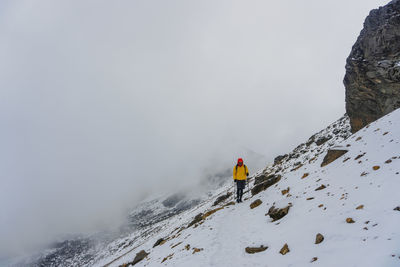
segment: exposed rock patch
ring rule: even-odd
[[[276,208],[273,206],[271,207],[266,215],[269,215],[273,220],[274,221],[278,220],[282,218],[287,215],[291,206],[289,205],[284,208],[278,209],[280,208]]]
[[[274,160],[274,165],[276,165],[282,162],[282,160],[288,157],[288,156],[286,153],[285,155],[281,155],[276,157]]]
[[[302,177],[300,178],[303,179],[309,176],[309,173],[304,173]]]
[[[164,258],[163,259],[161,262],[162,263],[166,261],[167,260],[172,259],[172,258],[174,254],[173,252],[172,254],[170,254]]]
[[[281,177],[280,175],[272,175],[265,181],[261,183],[254,186],[251,190],[251,192],[253,196],[265,190],[274,184],[280,181]]]
[[[226,194],[218,197],[213,204],[213,206],[215,206],[229,198],[232,194],[233,193],[229,192]]]
[[[279,175],[269,174],[262,174],[255,177],[254,181],[254,185],[256,185],[267,181],[272,179],[276,179]]]
[[[288,187],[288,188],[281,191],[282,195],[288,194],[290,190],[290,187]]]
[[[279,253],[283,255],[288,254],[286,253],[290,252],[287,242],[281,249]]]
[[[321,244],[319,243],[323,242],[324,238],[325,237],[321,234],[319,232],[316,236],[315,244]]]
[[[199,252],[203,250],[203,248],[195,248],[194,246],[192,254],[198,253]]]
[[[246,247],[245,249],[246,253],[252,254],[262,252],[266,250],[267,249],[269,248],[266,245],[265,248],[262,244],[260,247]]]
[[[153,248],[157,246],[161,245],[165,243],[165,239],[163,238],[161,238],[157,240],[153,246]]]
[[[322,184],[322,185],[315,189],[315,191],[317,191],[322,190],[326,188],[326,186]]]
[[[199,222],[203,219],[203,213],[200,213],[196,215],[192,221],[188,224],[188,228],[195,224]]]
[[[250,204],[250,208],[253,209],[256,207],[257,207],[262,204],[262,201],[259,199],[256,200]]]
[[[336,159],[340,157],[348,152],[348,150],[338,149],[329,149],[327,153],[323,160],[321,167],[323,167],[331,163],[336,160]]]
[[[135,265],[136,264],[142,260],[148,255],[150,254],[143,250],[141,250],[141,251],[137,253],[133,261],[125,264],[121,265],[121,267],[126,267],[131,265]]]

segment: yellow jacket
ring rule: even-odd
[[[248,169],[246,165],[238,166],[237,164],[233,169],[233,179],[236,180],[245,180],[247,179]]]

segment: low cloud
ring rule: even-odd
[[[67,234],[88,233],[116,225],[124,219],[127,210],[148,193],[196,184],[206,171],[210,173],[232,167],[236,158],[252,150],[265,156],[265,163],[247,163],[256,171],[277,155],[286,152],[344,113],[344,89],[342,83],[345,60],[369,10],[385,3],[377,0],[323,2],[314,0],[305,2],[244,1],[120,1],[114,4],[107,1],[44,1],[3,1],[0,5],[0,124],[0,163],[1,175],[0,202],[0,257],[18,254],[46,244]]]

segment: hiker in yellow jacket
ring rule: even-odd
[[[247,177],[249,174],[247,166],[243,164],[243,159],[241,158],[239,158],[237,162],[237,164],[233,169],[233,179],[237,186],[237,199],[236,197],[237,203],[242,202],[243,189],[245,188]]]

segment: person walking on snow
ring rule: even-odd
[[[244,165],[243,160],[242,158],[239,158],[237,162],[237,164],[233,169],[233,179],[237,186],[237,203],[242,202],[242,197],[244,188],[245,188],[247,177],[249,174],[248,169],[246,165]]]

